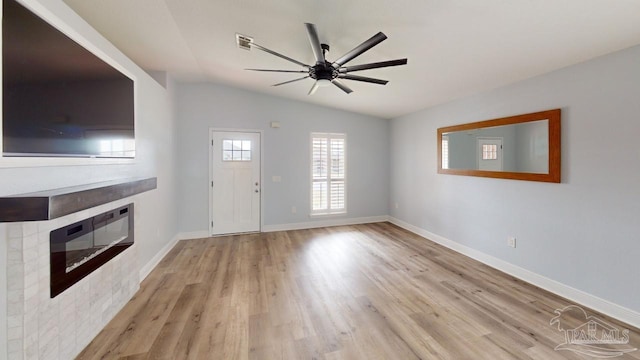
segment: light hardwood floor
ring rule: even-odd
[[[555,310],[569,306],[571,302],[518,280],[388,223],[371,224],[181,241],[145,280],[137,294],[80,355],[79,359],[448,359],[593,359],[567,350],[553,350],[566,339],[556,325],[549,325]],[[640,347],[640,331],[586,309],[590,313],[621,329],[631,329],[629,346]],[[567,316],[561,326],[574,329],[586,320]],[[640,359],[640,349],[615,359]]]

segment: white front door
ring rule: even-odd
[[[478,170],[495,171],[503,171],[503,159],[502,138],[478,138]]]
[[[260,231],[260,204],[261,198],[260,167],[261,157],[260,132],[247,132],[217,131],[211,130],[211,161],[210,206],[211,212],[210,235],[216,235]]]

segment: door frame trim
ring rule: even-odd
[[[208,168],[209,173],[208,180],[208,206],[209,210],[208,223],[208,232],[209,236],[222,236],[217,234],[213,235],[213,191],[211,186],[213,179],[213,146],[212,144],[214,132],[227,132],[250,133],[257,133],[260,138],[260,172],[259,176],[260,180],[260,193],[259,228],[258,232],[262,232],[264,225],[264,198],[263,194],[264,190],[264,143],[263,145],[264,134],[264,130],[254,129],[228,128],[221,128],[209,127],[208,145]],[[224,234],[228,236],[233,234]]]

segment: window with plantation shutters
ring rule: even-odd
[[[311,215],[322,215],[344,213],[346,212],[346,134],[311,133]]]
[[[442,155],[442,160],[441,158],[442,165],[442,169],[449,169],[449,137],[447,136],[442,136],[442,142],[441,140],[442,147],[441,151]]]

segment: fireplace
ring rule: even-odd
[[[134,223],[141,220],[137,213],[145,211],[149,200],[140,195],[157,188],[157,178],[133,178],[115,180],[1,197],[0,201],[0,239],[6,239],[6,269],[0,269],[6,276],[7,347],[0,349],[0,358],[17,359],[74,359],[138,291],[142,274],[139,262],[138,245],[126,247],[133,242]],[[88,229],[108,232],[110,241],[100,236],[80,239]],[[96,245],[99,249],[88,254],[70,253],[67,265],[67,240],[77,240],[68,244],[68,251],[80,251]],[[52,244],[51,234],[61,228],[62,237]],[[89,268],[99,267],[87,276],[77,275]],[[123,251],[110,260],[102,258],[115,251]],[[115,246],[99,252],[113,242]],[[120,240],[126,232],[128,238]],[[79,282],[71,285],[74,278]],[[136,233],[136,242],[141,239]],[[135,223],[136,232],[140,226]]]
[[[63,227],[50,232],[50,267],[51,271],[50,284],[50,298],[55,297],[94,271],[133,244],[134,240],[133,224],[134,224],[132,203]]]

